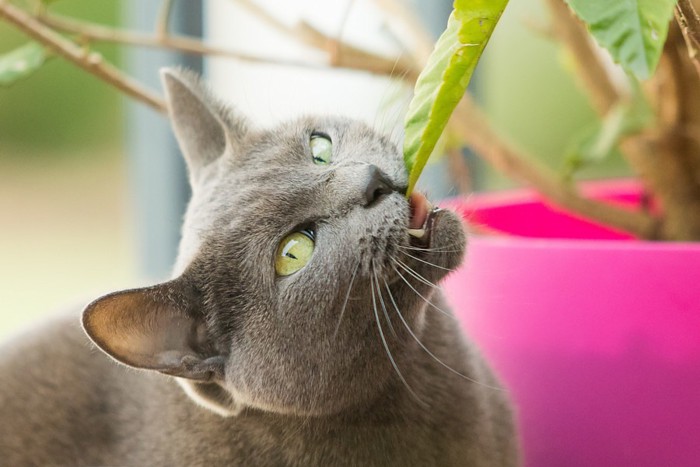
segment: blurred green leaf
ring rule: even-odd
[[[425,165],[447,124],[449,118],[465,92],[477,63],[501,15],[509,0],[455,0],[454,9],[448,21],[447,28],[439,38],[426,66],[418,78],[405,122],[404,161],[409,173],[409,184],[407,195],[411,193]]]
[[[611,54],[614,60],[640,79],[645,79],[651,76],[657,65],[667,36],[670,21],[673,15],[673,9],[677,0],[565,0],[576,14],[587,26],[594,39]]]
[[[610,157],[618,151],[618,145],[624,137],[637,133],[650,126],[654,120],[654,112],[638,88],[630,101],[621,103],[612,108],[602,120],[586,127],[579,133],[572,140],[566,153],[564,170],[566,178],[571,178],[576,172],[590,165],[601,162]]]
[[[10,0],[10,2],[18,5],[25,9],[32,11],[42,4],[49,5],[58,1],[59,0]]]
[[[40,68],[45,62],[49,55],[44,47],[34,42],[30,42],[10,52],[0,56],[0,86],[9,86],[17,81],[30,75]]]

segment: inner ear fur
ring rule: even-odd
[[[196,178],[199,170],[221,156],[228,150],[235,151],[247,132],[247,125],[244,119],[234,113],[231,109],[216,98],[207,85],[202,82],[196,73],[183,69],[166,68],[161,70],[161,77],[166,96],[166,100],[171,121],[177,140],[186,160],[191,176]]]
[[[213,346],[208,340],[204,319],[195,312],[195,300],[182,280],[177,279],[155,286],[121,291],[106,295],[90,303],[83,313],[83,327],[88,336],[100,349],[119,362],[140,369],[154,370],[167,374],[199,381],[214,381],[223,379],[224,357],[211,350]]]

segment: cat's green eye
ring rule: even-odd
[[[332,142],[328,136],[320,134],[312,134],[309,143],[314,163],[320,165],[326,165],[330,163],[332,154]]]
[[[280,276],[287,276],[296,272],[303,268],[310,260],[314,249],[315,243],[313,237],[313,233],[306,231],[295,232],[285,237],[280,243],[277,249],[275,257],[275,267],[276,273]]]

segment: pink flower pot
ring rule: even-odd
[[[471,222],[512,235],[472,235],[465,265],[445,281],[446,292],[467,333],[477,342],[500,375],[516,406],[527,467],[580,466],[700,466],[700,243],[657,243],[633,240],[624,235],[548,207],[536,196],[527,192],[475,196],[467,200],[448,203]],[[640,204],[640,190],[635,184],[621,182],[591,185],[588,195],[631,206]]]

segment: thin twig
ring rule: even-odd
[[[332,64],[339,63],[340,64],[343,44],[343,34],[352,9],[356,0],[348,0],[344,10],[338,31],[335,38],[329,44],[329,57]]]
[[[327,53],[329,57],[329,64],[334,67],[345,68],[390,76],[403,76],[414,82],[420,70],[410,61],[402,59],[391,59],[355,47],[345,42],[332,46],[337,39],[327,35],[304,20],[293,26],[289,26],[282,22],[251,0],[235,0],[236,3],[245,8],[252,14],[272,28],[299,41],[308,46]],[[342,56],[337,55],[333,61],[333,47],[343,48]]]
[[[199,55],[221,56],[249,62],[266,63],[304,67],[321,66],[305,62],[288,61],[254,56],[230,49],[208,45],[199,40],[188,37],[171,35],[160,37],[133,31],[123,30],[69,18],[57,15],[43,15],[38,19],[41,23],[60,31],[88,38],[93,41],[108,42],[154,48],[160,48]]]
[[[255,2],[251,0],[233,0],[233,2],[247,10],[251,14],[273,29],[280,33],[291,36],[295,34],[294,28],[289,26],[272,15],[265,9],[261,7]]]
[[[155,31],[158,38],[163,39],[168,35],[169,29],[169,21],[173,4],[173,0],[162,0],[162,4],[157,17]]]
[[[56,53],[81,68],[116,87],[128,95],[150,106],[160,112],[166,112],[166,106],[161,97],[134,80],[104,60],[100,54],[88,51],[57,33],[41,23],[29,14],[3,0],[0,4],[0,16],[37,41],[43,44]]]
[[[332,63],[333,66],[361,71],[365,71],[390,76],[403,76],[410,81],[415,81],[419,73],[418,69],[411,60],[406,60],[400,57],[396,59],[387,58],[358,48],[343,42],[342,46],[343,54],[338,59],[337,63]],[[296,26],[296,37],[308,45],[328,52],[328,45],[333,39],[306,22],[302,21]]]
[[[679,0],[675,10],[675,16],[687,45],[688,55],[700,76],[700,17],[694,7],[692,1],[688,0]]]

